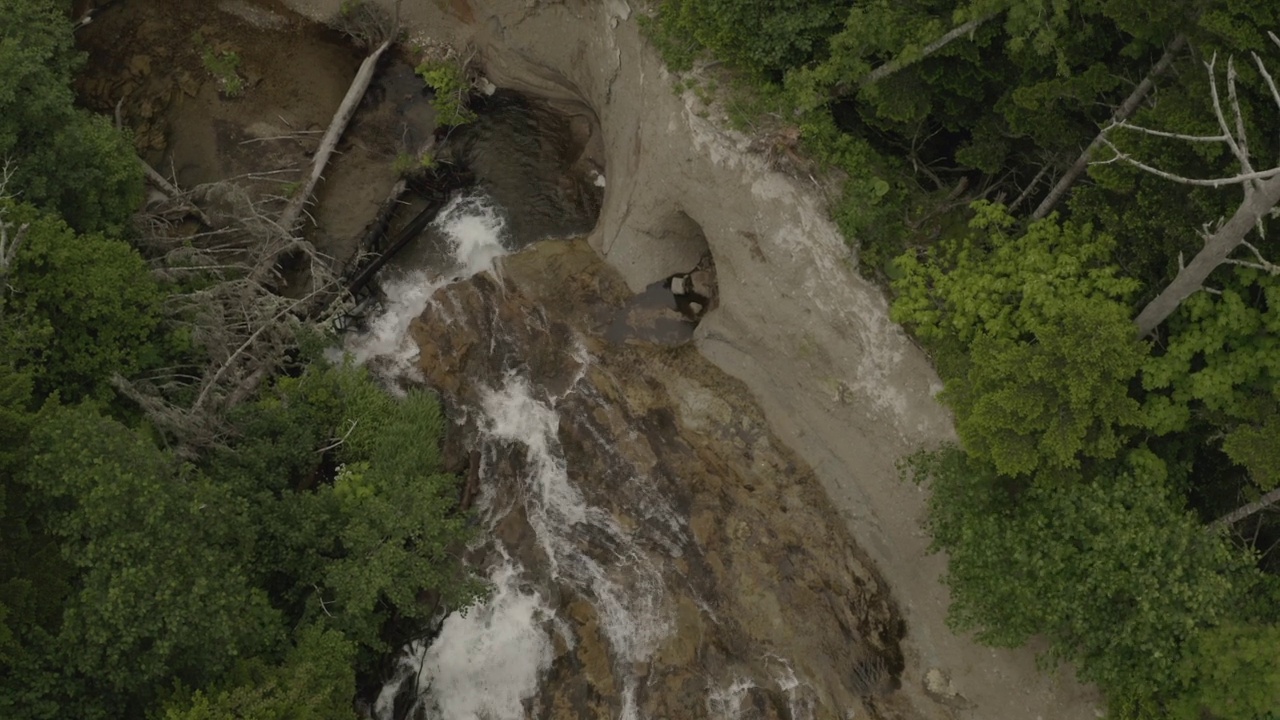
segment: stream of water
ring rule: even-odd
[[[513,368],[500,386],[483,389],[481,406],[470,410],[482,414],[480,443],[485,462],[478,513],[491,527],[514,509],[497,498],[496,481],[488,477],[496,457],[503,452],[523,452],[525,459],[515,495],[549,564],[545,574],[551,583],[564,583],[593,602],[616,667],[625,668],[644,661],[669,629],[662,605],[662,577],[608,510],[592,505],[570,481],[564,455],[557,438],[559,400],[577,391],[590,359],[580,345],[564,349],[579,366],[578,377],[559,398]],[[487,570],[493,593],[478,606],[446,617],[433,643],[416,642],[403,650],[397,672],[374,705],[378,720],[393,720],[406,710],[395,699],[408,686],[415,690],[418,705],[447,720],[524,718],[523,702],[537,692],[539,679],[551,663],[554,632],[567,645],[574,644],[573,634],[529,583],[527,571],[498,543],[497,560]],[[446,206],[430,230],[448,251],[433,268],[403,269],[382,284],[387,300],[364,332],[349,337],[346,350],[390,379],[416,380],[417,349],[408,333],[409,323],[426,309],[435,291],[447,284],[493,268],[494,260],[507,252],[508,234],[503,212],[487,196],[461,195]],[[621,720],[636,719],[636,676],[623,675]],[[662,506],[662,499],[650,497],[650,506]]]
[[[569,479],[565,457],[557,438],[559,397],[549,395],[537,382],[512,368],[501,386],[484,389],[478,412],[482,414],[480,443],[486,459],[513,450],[526,455],[516,496],[548,562],[549,581],[566,583],[592,599],[617,666],[623,667],[644,661],[668,629],[661,607],[662,578],[608,511],[590,504]],[[502,719],[524,717],[522,701],[532,696],[551,660],[552,632],[559,632],[564,643],[572,645],[574,637],[536,592],[525,588],[524,571],[499,544],[500,561],[488,570],[494,594],[477,608],[445,618],[439,637],[428,647],[412,646],[403,653],[400,676],[388,685],[378,709],[380,720],[391,720],[392,696],[410,674],[422,692],[420,702],[448,720],[480,717]],[[389,370],[412,375],[413,349],[404,344],[408,321],[425,310],[425,298],[448,279],[430,280],[419,270],[385,286],[392,301],[374,323],[370,335],[355,339],[351,348],[367,360],[389,359]],[[504,228],[497,210],[487,202],[469,199],[450,204],[437,224],[453,249],[454,280],[491,268],[493,259],[502,253]],[[493,479],[483,478],[479,513],[492,526],[514,509],[497,501]],[[636,677],[624,678],[621,720],[636,719]],[[565,349],[579,363],[579,380],[590,361],[580,346]],[[579,389],[575,381],[564,394]]]

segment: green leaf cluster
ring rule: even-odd
[[[1119,276],[1108,262],[1114,241],[1088,227],[1046,219],[1020,232],[1002,206],[978,202],[967,235],[938,244],[929,254],[907,253],[896,260],[895,300],[890,314],[948,357],[942,363],[948,377],[942,399],[955,409],[957,429],[968,452],[1007,475],[1079,468],[1081,458],[1110,459],[1122,449],[1126,430],[1143,424],[1138,402],[1129,396],[1128,385],[1147,355],[1144,346],[1135,340],[1124,298],[1136,289],[1136,282]]]
[[[461,607],[473,599],[480,586],[462,571],[454,555],[470,535],[465,517],[457,513],[457,478],[442,471],[438,450],[445,423],[435,398],[418,389],[399,399],[389,396],[360,367],[312,365],[297,378],[284,378],[258,402],[240,412],[247,440],[225,456],[220,466],[231,483],[246,484],[275,467],[273,486],[258,491],[260,524],[271,536],[261,547],[263,566],[275,568],[277,584],[286,576],[291,586],[280,594],[300,620],[323,622],[343,631],[347,637],[375,653],[388,650],[383,634],[392,618],[421,619],[440,607]],[[417,596],[426,589],[436,596],[432,605],[422,605]],[[320,481],[326,465],[333,468],[330,481]]]
[[[57,390],[67,399],[110,396],[109,381],[113,374],[132,376],[164,359],[161,320],[165,288],[152,277],[146,263],[128,243],[98,234],[77,234],[62,220],[30,206],[0,199],[0,221],[11,223],[10,234],[25,225],[26,237],[7,275],[7,292],[0,296],[0,315],[5,325],[0,333],[20,367],[29,370],[41,394]]]
[[[84,58],[74,49],[71,24],[66,18],[64,5],[54,0],[0,0],[0,99],[0,163],[8,163],[13,176],[5,192],[46,210],[55,212],[77,231],[122,230],[142,196],[141,173],[130,142],[105,119],[77,107],[69,83]]]
[[[1229,619],[1249,588],[1250,558],[1219,535],[1209,533],[1169,492],[1164,464],[1150,451],[1138,449],[1118,461],[1095,467],[1092,478],[1075,472],[1041,473],[1031,485],[1012,484],[989,466],[954,449],[915,459],[916,476],[932,481],[929,526],[936,547],[950,553],[947,581],[954,593],[949,619],[958,630],[976,631],[980,640],[997,646],[1016,646],[1039,634],[1052,642],[1049,658],[1076,661],[1081,675],[1119,697],[1170,698],[1181,692],[1180,674],[1203,664],[1187,652],[1187,644],[1205,630]]]
[[[1142,386],[1150,392],[1145,409],[1154,430],[1161,433],[1185,432],[1195,425],[1212,424],[1222,436],[1221,447],[1233,462],[1246,469],[1258,488],[1265,491],[1280,485],[1280,312],[1280,279],[1247,267],[1232,274],[1219,293],[1200,292],[1186,300],[1171,324],[1170,338],[1162,353],[1152,356],[1143,367]]]
[[[233,658],[267,650],[280,634],[266,594],[250,585],[248,571],[253,530],[246,524],[243,501],[199,475],[184,470],[143,437],[87,408],[54,407],[43,412],[29,439],[30,456],[22,479],[47,505],[48,529],[59,539],[63,558],[77,570],[77,593],[63,615],[59,641],[67,669],[85,676],[109,695],[144,698],[174,677],[189,682],[227,671]]]
[[[432,105],[435,111],[437,125],[449,127],[470,123],[476,119],[476,115],[467,105],[471,85],[467,80],[459,63],[446,60],[426,61],[419,65],[415,71],[433,91]]]
[[[298,640],[278,666],[256,661],[244,662],[222,686],[201,690],[167,703],[161,720],[353,720],[357,717],[350,704],[356,688],[354,645],[337,631],[308,626],[298,633]]]
[[[978,203],[966,234],[897,258],[893,315],[936,352],[945,386],[939,398],[953,409],[962,447],[917,456],[911,464],[916,476],[932,483],[928,525],[937,549],[948,552],[952,623],[991,644],[1016,646],[1039,634],[1051,641],[1047,659],[1076,662],[1081,676],[1099,683],[1123,717],[1194,717],[1202,710],[1253,720],[1258,705],[1225,703],[1228,683],[1248,687],[1269,682],[1270,665],[1216,640],[1223,627],[1267,627],[1277,619],[1273,609],[1259,610],[1253,595],[1268,584],[1252,556],[1187,509],[1185,487],[1197,453],[1193,424],[1233,428],[1221,443],[1234,462],[1273,469],[1276,435],[1268,426],[1274,408],[1270,279],[1251,272],[1239,275],[1244,287],[1189,301],[1169,342],[1156,353],[1135,337],[1128,300],[1140,287],[1112,263],[1116,243],[1090,226],[1049,218],[1020,228],[1001,206]],[[1239,669],[1230,682],[1210,669],[1221,662]]]
[[[181,462],[149,437],[88,405],[64,406],[50,399],[36,412],[28,378],[8,367],[0,376],[7,435],[21,450],[0,456],[4,480],[0,590],[0,715],[16,718],[141,716],[163,705],[171,718],[351,718],[355,679],[439,611],[468,605],[482,588],[456,558],[471,534],[466,517],[457,511],[458,479],[441,471],[438,445],[445,423],[434,397],[419,391],[398,399],[384,392],[362,368],[317,364],[282,380],[230,418],[240,438],[196,462]]]
[[[1200,634],[1196,639],[1189,654],[1178,667],[1179,679],[1187,691],[1183,698],[1173,706],[1172,716],[1178,720],[1200,720],[1206,713],[1222,720],[1254,720],[1258,718],[1275,718],[1280,706],[1280,626],[1273,624],[1260,626],[1231,622]]]

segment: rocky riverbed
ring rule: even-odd
[[[533,718],[627,717],[625,687],[634,687],[636,718],[837,718],[897,715],[896,678],[902,667],[900,619],[882,579],[844,531],[809,469],[772,434],[745,387],[711,365],[692,346],[666,347],[644,340],[648,324],[640,320],[636,338],[622,338],[617,323],[635,315],[625,304],[632,293],[584,241],[545,241],[499,262],[497,271],[441,288],[411,331],[422,352],[417,364],[430,384],[443,390],[455,417],[467,418],[461,446],[485,448],[485,514],[496,540],[481,554],[512,558],[554,596],[549,615],[564,620],[543,687],[529,705]],[[568,483],[592,512],[564,527],[544,527],[539,514],[558,513],[527,482],[540,461],[526,443],[495,442],[482,408],[506,387],[530,380],[531,399],[554,414],[554,444]],[[602,601],[601,581],[619,588],[617,609]],[[559,564],[594,563],[596,578]]]

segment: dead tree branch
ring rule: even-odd
[[[154,424],[178,442],[177,451],[187,457],[224,442],[231,431],[225,420],[226,411],[247,400],[284,361],[302,326],[323,326],[340,285],[327,258],[320,256],[308,242],[280,234],[269,198],[255,197],[237,183],[223,182],[194,189],[171,202],[175,207],[190,197],[201,197],[210,209],[212,228],[195,234],[184,232],[184,223],[172,221],[169,207],[160,204],[141,224],[139,247],[149,255],[158,275],[203,278],[193,289],[168,297],[165,308],[169,322],[187,329],[199,360],[156,376],[132,381],[116,377],[113,384],[142,408]],[[278,292],[283,279],[276,273],[277,260],[289,249],[310,261],[308,290],[286,298]]]
[[[178,188],[175,184],[171,183],[141,158],[138,158],[139,165],[143,168],[144,175],[155,187],[196,215],[205,226],[212,226],[212,222],[202,209],[189,200],[188,195]]]
[[[1209,78],[1210,101],[1219,131],[1217,135],[1194,135],[1159,130],[1133,125],[1122,119],[1109,125],[1098,139],[1113,152],[1112,157],[1097,164],[1123,162],[1147,173],[1182,185],[1206,187],[1242,186],[1243,199],[1229,220],[1210,233],[1206,228],[1203,234],[1204,246],[1188,264],[1180,264],[1179,271],[1172,281],[1142,309],[1135,320],[1139,337],[1147,336],[1178,308],[1187,297],[1202,289],[1208,276],[1222,264],[1246,265],[1274,273],[1276,266],[1263,258],[1258,250],[1246,240],[1247,234],[1256,228],[1262,231],[1263,221],[1280,202],[1280,165],[1260,170],[1254,168],[1236,86],[1237,76],[1233,59],[1228,59],[1226,73],[1226,111],[1219,88],[1215,54],[1205,65]],[[1139,160],[1119,149],[1106,135],[1117,130],[1188,142],[1222,143],[1230,150],[1241,170],[1235,175],[1213,178],[1193,178],[1162,170]],[[1255,55],[1255,60],[1262,69],[1264,78],[1280,112],[1280,94],[1262,62]],[[1251,249],[1257,262],[1231,259],[1230,255],[1242,245]],[[1273,33],[1268,33],[1279,47],[1280,39]]]
[[[1215,520],[1207,526],[1211,530],[1215,530],[1228,527],[1246,518],[1275,504],[1280,501],[1280,487],[1267,493],[1256,501],[1247,504]]]
[[[9,288],[8,283],[8,275],[26,238],[30,225],[25,223],[19,226],[7,219],[7,209],[0,206],[0,299],[4,296]],[[0,203],[10,199],[6,190],[14,172],[13,164],[7,157],[0,169]],[[0,311],[4,308],[0,304]]]
[[[1186,36],[1179,34],[1169,45],[1165,52],[1148,73],[1119,107],[1112,116],[1110,124],[1095,137],[1032,213],[1032,220],[1045,218],[1061,200],[1087,167],[1091,158],[1104,142],[1109,129],[1122,124],[1136,111],[1154,86],[1155,81],[1171,66],[1173,61],[1186,43]]]
[[[861,78],[858,82],[859,86],[864,88],[931,56],[953,41],[962,37],[969,36],[979,27],[997,16],[999,12],[992,12],[964,23],[951,30],[927,45],[917,54],[904,54],[874,69]]]
[[[372,81],[378,61],[392,43],[388,38],[363,61],[322,140],[314,158],[311,170],[304,184],[298,191],[279,217],[278,224],[283,234],[291,234],[298,222],[304,208],[311,198],[329,159]]]

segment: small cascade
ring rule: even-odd
[[[381,308],[362,331],[349,335],[344,348],[359,364],[370,364],[386,377],[419,379],[413,364],[419,350],[408,333],[409,324],[424,311],[435,292],[449,283],[492,269],[495,260],[508,252],[506,241],[506,220],[498,207],[484,194],[464,193],[456,196],[445,205],[428,229],[444,248],[433,257],[412,259],[410,264],[400,263],[387,269],[380,281],[384,300]]]
[[[670,628],[663,604],[663,578],[629,532],[623,529],[607,509],[589,504],[570,481],[557,434],[559,415],[549,400],[536,398],[537,391],[528,379],[512,371],[503,386],[482,392],[482,438],[485,445],[519,446],[526,454],[526,470],[518,480],[523,510],[548,561],[550,580],[569,584],[577,593],[593,599],[600,624],[623,682],[620,720],[635,720],[637,678],[626,669],[645,661]]]
[[[373,708],[378,720],[409,716],[416,707],[430,707],[439,718],[523,718],[523,702],[537,691],[540,678],[552,659],[552,640],[542,629],[551,612],[538,593],[525,587],[521,580],[523,569],[507,556],[490,571],[491,594],[485,602],[463,613],[452,613],[445,619],[436,638],[432,642],[415,641],[403,650],[392,678],[386,683]]]

